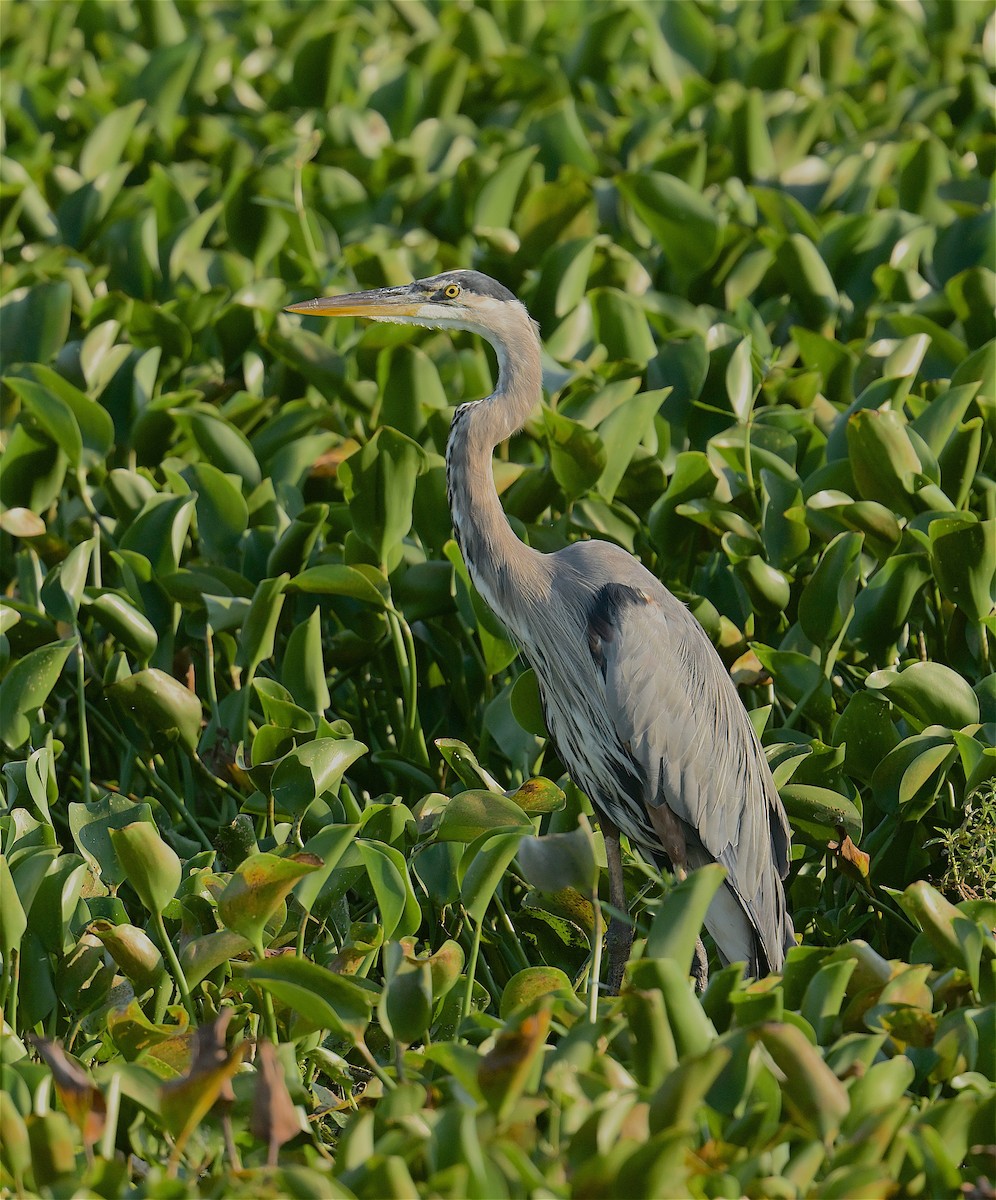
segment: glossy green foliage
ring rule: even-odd
[[[796,2],[246,3],[7,4],[2,20],[0,618],[0,1193],[343,1196],[955,1196],[990,1171],[996,1061],[993,854],[996,837],[996,535],[992,64],[996,23],[975,3]],[[537,683],[473,586],[450,532],[443,454],[453,407],[494,389],[494,356],[472,334],[302,319],[281,311],[295,299],[389,284],[459,266],[492,273],[526,303],[543,336],[544,391],[526,428],[496,454],[495,480],[516,533],[542,552],[595,537],[632,551],[689,605],[731,671],[764,745],[794,830],[788,901],[800,939],[780,977],[747,982],[717,961],[701,998],[686,975],[718,868],[678,883],[625,853],[637,945],[619,998],[593,986],[609,892],[603,842],[546,735]]]

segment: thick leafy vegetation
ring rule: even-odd
[[[394,1196],[948,1196],[990,1172],[996,1095],[993,588],[996,529],[993,220],[993,19],[975,3],[422,4],[85,3],[5,5],[2,186],[3,554],[0,867],[0,1190],[52,1194]],[[490,391],[494,362],[472,336],[303,322],[280,312],[290,300],[473,265],[514,287],[540,323],[546,351],[544,403],[495,465],[504,505],[522,536],[545,551],[578,537],[608,538],[634,552],[689,604],[730,667],[762,735],[795,832],[789,900],[801,941],[780,977],[751,982],[717,965],[700,1000],[686,973],[715,871],[675,886],[630,858],[638,954],[618,999],[591,987],[606,892],[603,848],[543,732],[533,683],[471,585],[450,536],[442,457],[452,404]]]

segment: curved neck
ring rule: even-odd
[[[489,398],[460,406],[454,417],[446,449],[447,485],[454,531],[470,575],[482,596],[514,634],[520,635],[518,616],[524,596],[535,596],[542,591],[542,555],[526,546],[515,536],[502,509],[493,479],[492,454],[495,447],[521,428],[540,397],[541,383],[540,343],[537,328],[521,305],[508,305],[501,331],[485,333],[498,355],[499,380],[495,391]]]

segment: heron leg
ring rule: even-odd
[[[632,925],[614,914],[610,919],[606,939],[608,966],[608,987],[611,994],[617,994],[621,985],[626,964],[628,960],[633,938]],[[623,913],[628,912],[628,902],[626,897],[618,829],[610,821],[602,820],[601,824],[606,852],[609,881],[610,902],[613,908]]]
[[[696,941],[691,968],[691,974],[696,992],[700,994],[705,991],[709,979],[708,956],[700,936]]]

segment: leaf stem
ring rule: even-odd
[[[471,1015],[473,991],[479,955],[482,930],[482,921],[474,922],[474,930],[470,953],[467,965],[467,978],[461,1011],[461,1019],[465,1019]]]
[[[177,985],[184,1006],[193,1023],[197,1023],[197,1013],[188,986],[185,975],[172,942],[167,933],[162,913],[158,912],[153,914],[162,949],[170,966],[170,971]]]
[[[86,708],[85,685],[85,665],[83,640],[77,620],[74,624],[74,632],[77,642],[76,667],[76,681],[80,750],[81,786],[82,796],[84,803],[90,803],[92,786],[91,775],[91,763]]]
[[[596,1024],[598,1011],[598,997],[600,981],[603,935],[603,916],[597,892],[592,895],[593,916],[594,920],[592,938],[592,948],[591,967],[588,985],[588,992],[589,1020],[591,1024]]]

